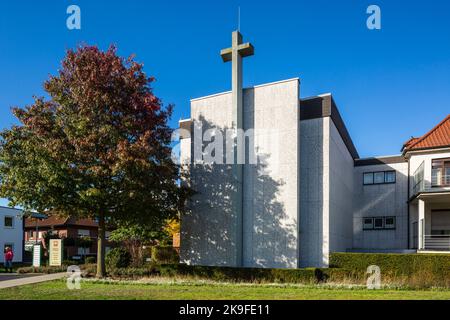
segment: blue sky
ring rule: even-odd
[[[237,27],[237,7],[241,6],[241,31],[246,41],[251,41],[255,47],[255,56],[245,59],[244,85],[248,86],[300,76],[302,97],[332,92],[350,133],[361,156],[389,155],[398,153],[404,141],[413,135],[422,135],[450,113],[450,2],[445,0],[425,1],[372,1],[352,0],[330,1],[321,0],[311,1],[210,1],[145,1],[141,0],[111,1],[58,0],[54,1],[7,1],[0,8],[0,129],[16,123],[10,112],[10,106],[23,106],[32,102],[32,95],[44,95],[42,84],[49,74],[55,74],[67,49],[81,43],[94,44],[105,50],[111,43],[117,44],[120,55],[127,56],[134,53],[137,60],[144,63],[147,74],[156,77],[155,92],[165,103],[174,103],[176,107],[171,125],[176,126],[178,120],[189,116],[189,99],[230,89],[231,68],[229,64],[223,64],[218,52],[231,44],[231,32]],[[368,30],[366,26],[366,9],[371,3],[381,7],[382,30]],[[68,30],[66,26],[66,8],[74,3],[81,8],[82,30]]]

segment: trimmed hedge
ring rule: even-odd
[[[450,254],[392,254],[370,253],[332,253],[330,256],[330,271],[334,268],[339,268],[351,270],[351,278],[361,281],[367,278],[366,272],[368,266],[373,265],[380,267],[382,283],[399,283],[411,287],[450,287]]]
[[[290,283],[309,283],[326,281],[328,278],[325,269],[313,268],[297,269],[245,268],[222,267],[202,266],[190,266],[183,264],[174,264],[170,265],[162,265],[157,268],[161,276],[174,276],[179,275],[196,277],[219,281],[234,281],[263,282]]]
[[[35,273],[50,274],[54,273],[67,272],[68,267],[73,264],[64,264],[61,266],[50,266],[32,267],[34,266],[21,267],[17,269],[17,273],[22,274]],[[96,269],[96,265],[94,264],[84,264],[86,265],[81,265],[79,266],[85,275],[91,273],[95,274]]]
[[[330,256],[330,268],[343,268],[360,272],[366,272],[368,266],[372,265],[376,265],[380,267],[382,273],[388,274],[392,276],[410,276],[418,273],[429,272],[435,275],[443,277],[450,277],[450,254],[391,254],[369,253],[332,253]]]
[[[32,267],[34,266],[26,267],[22,267],[17,269],[17,273],[21,274],[34,273],[50,274],[55,273],[66,272],[67,270],[67,266],[63,265],[64,266],[56,267],[45,266],[37,267]]]

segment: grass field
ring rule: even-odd
[[[40,299],[47,300],[84,299],[88,300],[123,299],[131,300],[158,299],[178,300],[187,299],[231,299],[247,299],[254,300],[281,299],[291,300],[324,299],[338,299],[347,300],[356,299],[360,300],[413,299],[441,299],[450,300],[450,290],[417,290],[395,289],[369,290],[362,288],[324,287],[319,286],[271,285],[249,284],[173,283],[150,283],[146,284],[81,282],[81,290],[68,290],[64,281],[60,280],[33,285],[4,289],[0,289],[0,300],[13,299]]]

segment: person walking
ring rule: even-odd
[[[14,255],[14,254],[11,248],[9,247],[8,246],[5,250],[4,259],[4,266],[7,273],[9,268],[9,272],[13,273],[12,272],[12,263]]]

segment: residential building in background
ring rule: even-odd
[[[64,244],[64,257],[67,259],[80,259],[86,256],[96,256],[97,250],[98,223],[91,219],[87,219],[63,218],[55,216],[49,216],[48,219],[43,220],[35,219],[25,219],[24,235],[25,243],[30,246],[37,242],[43,244],[45,248],[44,238],[47,233],[51,233],[65,239]],[[91,245],[86,247],[87,242],[82,240],[91,240]],[[106,232],[107,239],[110,232]]]
[[[0,207],[0,246],[1,250],[0,257],[0,263],[4,263],[4,249],[7,247],[11,247],[14,253],[13,262],[22,262],[23,249],[24,245],[23,240],[23,210],[6,207]]]

